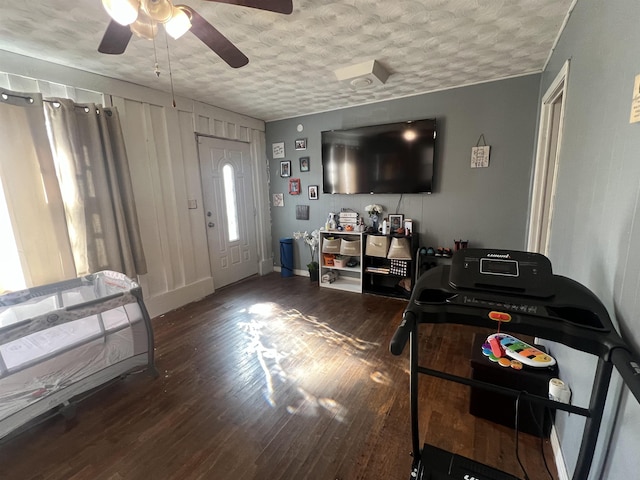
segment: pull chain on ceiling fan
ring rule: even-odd
[[[175,39],[179,38],[189,30],[234,69],[248,64],[248,58],[229,40],[194,10],[186,5],[173,5],[170,0],[102,0],[102,4],[112,18],[98,48],[99,53],[112,54],[123,54],[133,34],[146,39],[153,39],[157,34],[159,24],[163,24],[167,33]],[[292,0],[203,0],[254,8],[284,14],[291,14],[293,10]]]

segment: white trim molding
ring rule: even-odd
[[[545,209],[548,208],[550,219],[553,214],[555,190],[562,140],[569,68],[569,61],[568,59],[542,98],[532,189],[531,205],[529,217],[527,244],[527,251],[547,254],[549,234],[544,241],[540,238]],[[557,137],[553,174],[550,183],[548,174],[549,162],[551,155],[552,139],[551,130],[555,103],[561,96],[563,100],[561,107]],[[552,188],[549,205],[545,207],[545,195],[548,188]]]
[[[553,425],[551,430],[550,437],[550,441],[552,448],[553,453],[558,476],[558,480],[569,480],[569,476],[567,472],[565,463],[555,425]]]

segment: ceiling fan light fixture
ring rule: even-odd
[[[106,10],[113,15],[111,20],[98,47],[98,52],[105,54],[119,55],[124,53],[131,39],[133,34],[145,38],[155,38],[159,23],[164,24],[167,35],[177,38],[189,31],[232,68],[239,68],[248,64],[249,60],[234,44],[194,9],[187,5],[173,5],[173,0],[101,0]],[[233,5],[244,6],[266,11],[285,14],[290,14],[293,9],[293,0],[202,0],[211,2],[226,3]],[[124,21],[114,8],[118,5],[127,7],[132,14]],[[123,22],[115,21],[116,16]],[[130,23],[136,21],[135,25]]]
[[[103,6],[113,20],[124,26],[129,25],[137,20],[139,8],[139,0],[102,0]]]
[[[172,17],[164,24],[166,31],[172,38],[177,39],[189,31],[192,26],[191,21],[189,17],[185,11],[178,7],[173,7]]]
[[[160,23],[164,23],[168,21],[172,18],[173,6],[169,0],[142,0],[141,3],[142,10],[151,18],[156,21]]]
[[[158,29],[157,22],[151,18],[143,12],[140,12],[136,21],[130,25],[130,28],[133,33],[140,38],[150,40],[154,39],[157,34]]]

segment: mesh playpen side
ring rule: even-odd
[[[11,293],[0,296],[0,439],[23,429],[50,411],[66,405],[80,395],[123,375],[148,369],[155,375],[153,333],[148,313],[144,305],[140,286],[121,273],[104,271],[79,278]]]

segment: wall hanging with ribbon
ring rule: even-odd
[[[471,168],[483,168],[489,166],[490,146],[486,145],[484,134],[481,134],[475,147],[472,148],[471,157]]]

